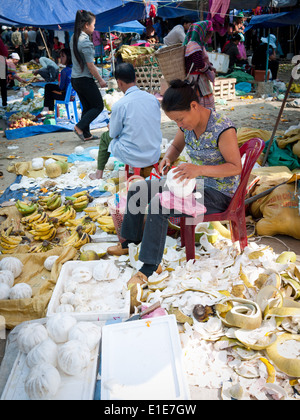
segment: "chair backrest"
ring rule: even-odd
[[[70,82],[67,88],[65,98],[63,102],[67,103],[70,102],[71,97],[73,88],[72,89],[72,85]]]
[[[252,138],[242,145],[240,149],[241,158],[244,159],[241,176],[240,183],[235,194],[232,199],[227,211],[235,211],[239,208],[244,208],[244,203],[246,194],[246,190],[249,178],[252,170],[259,157],[263,150],[265,146],[264,141],[258,138]]]

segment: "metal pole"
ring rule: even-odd
[[[113,43],[112,40],[110,26],[109,28],[109,35],[110,39],[111,51],[111,67],[113,75],[114,75],[115,70],[114,59]]]
[[[290,90],[294,80],[292,76],[289,82],[281,108],[278,116],[276,122],[272,135],[270,139],[268,147],[263,160],[262,166],[265,166],[270,150],[271,147],[277,130],[281,117],[283,113],[288,96],[290,92]]]
[[[265,81],[266,83],[268,79],[269,63],[269,56],[270,40],[270,30],[269,28],[268,35],[268,43],[267,48],[266,69],[265,77]]]

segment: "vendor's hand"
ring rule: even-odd
[[[198,176],[199,176],[199,169],[198,165],[190,164],[191,163],[180,164],[177,168],[174,169],[175,176],[174,174],[174,179],[178,179],[178,181],[186,181],[186,184],[189,180],[194,179]]]
[[[159,165],[159,173],[163,175],[166,175],[171,166],[171,163],[169,159],[164,157],[161,161]],[[164,167],[168,167],[164,170],[164,174],[163,171]]]
[[[102,78],[100,82],[99,80],[100,87],[103,88],[107,87],[107,84]]]

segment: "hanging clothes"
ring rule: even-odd
[[[212,0],[212,5],[211,3],[210,8],[211,18],[213,18],[217,13],[222,18],[224,18],[229,8],[230,4],[230,0]]]
[[[209,9],[210,11],[207,18],[213,23],[214,30],[220,34],[220,36],[224,36],[227,32],[226,17],[226,15],[228,12],[230,4],[230,0],[209,0]]]

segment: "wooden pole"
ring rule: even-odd
[[[285,107],[290,90],[294,80],[292,76],[291,76],[282,104],[279,114],[277,118],[273,132],[269,142],[269,144],[263,160],[262,166],[265,166],[271,147],[277,130],[279,123]]]
[[[41,36],[47,52],[48,56],[50,59],[52,58],[50,53],[46,42],[43,34],[41,30],[41,28],[39,28],[39,31]]]

